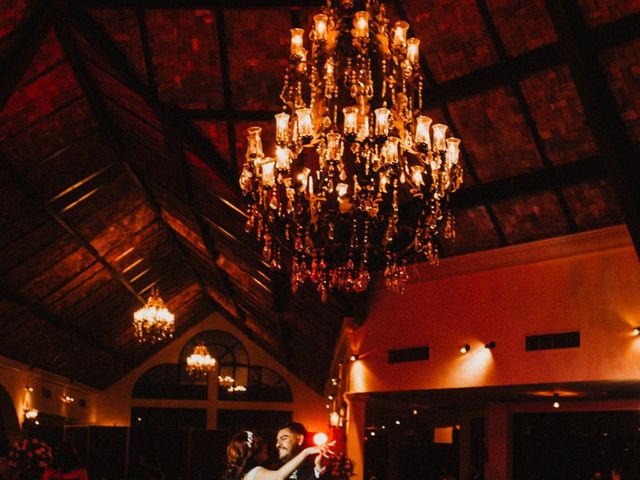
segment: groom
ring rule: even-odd
[[[284,463],[288,461],[306,447],[306,442],[308,434],[306,429],[300,422],[290,422],[279,429],[276,438],[276,447],[280,461]],[[325,473],[327,467],[323,465],[323,459],[322,455],[317,455],[314,459],[308,458],[290,475],[289,480],[315,480]]]

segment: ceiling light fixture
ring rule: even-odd
[[[194,377],[198,377],[207,376],[215,367],[217,363],[216,359],[212,356],[210,354],[207,348],[204,344],[199,344],[194,347],[194,351],[185,359],[187,364],[186,369],[188,374]]]
[[[558,393],[554,393],[553,396],[553,400],[554,400],[552,404],[553,408],[557,408],[556,409],[560,407],[559,399],[559,395]]]
[[[328,0],[321,12],[314,16],[314,26],[309,36],[311,43],[309,52],[304,46],[304,30],[292,28],[289,62],[280,96],[284,110],[276,115],[275,154],[268,156],[263,151],[260,126],[248,128],[246,160],[239,180],[242,191],[249,199],[247,231],[254,231],[263,244],[263,257],[275,269],[281,269],[284,241],[290,245],[285,249],[291,256],[291,287],[294,292],[309,279],[324,300],[331,289],[347,292],[366,290],[370,280],[369,263],[372,256],[386,260],[385,278],[387,287],[402,293],[408,278],[406,263],[408,255],[417,253],[434,265],[438,263],[438,238],[455,238],[454,219],[449,207],[450,194],[459,188],[463,177],[459,157],[460,139],[446,136],[447,127],[424,115],[423,76],[420,68],[419,39],[406,37],[410,25],[404,21],[391,23],[380,0]]]
[[[135,335],[140,342],[146,342],[155,343],[172,337],[175,329],[174,316],[166,307],[162,299],[159,294],[157,287],[153,287],[146,304],[135,312],[133,323],[135,331]]]
[[[465,344],[461,346],[460,349],[459,349],[462,354],[465,354],[469,352],[471,348],[469,344]]]

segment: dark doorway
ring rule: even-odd
[[[624,468],[623,479],[628,480],[638,480],[638,458],[640,458],[640,411],[619,411],[617,412],[580,412],[515,414],[513,418],[513,478],[520,480],[557,480],[590,479],[596,470],[608,475],[612,467],[617,466]]]

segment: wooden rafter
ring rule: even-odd
[[[616,102],[600,65],[596,48],[592,44],[590,36],[577,3],[566,0],[547,0],[546,4],[552,21],[559,37],[559,41],[570,70],[592,134],[601,153],[638,256],[640,256],[640,154],[627,134],[625,125],[616,106]]]

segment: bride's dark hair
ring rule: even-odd
[[[253,468],[257,466],[256,457],[264,447],[264,442],[258,434],[250,430],[244,430],[239,432],[232,438],[227,447],[227,457],[226,478],[229,480],[239,480],[248,472]]]

